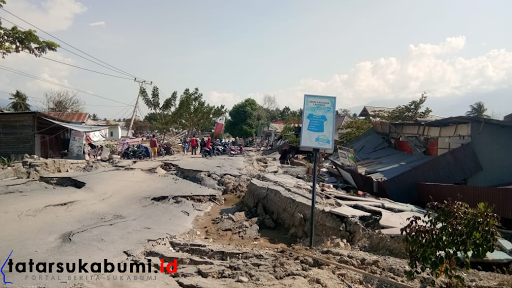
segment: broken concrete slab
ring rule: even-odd
[[[400,229],[402,228],[389,228],[385,229],[377,230],[379,231],[383,234],[389,236],[401,236],[401,232]]]
[[[495,251],[491,252],[488,252],[485,257],[486,258],[480,259],[476,259],[472,258],[470,262],[485,263],[511,263],[512,261],[512,257],[505,253],[501,251]],[[468,253],[471,254],[471,253],[472,252]]]
[[[139,169],[143,171],[148,171],[156,168],[160,166],[162,163],[158,161],[137,161],[136,163],[130,166],[130,168],[135,169]]]
[[[351,218],[352,217],[371,216],[371,214],[367,212],[365,212],[361,210],[355,209],[351,207],[344,205],[344,206],[331,209],[330,212],[331,213],[342,216]]]
[[[185,170],[189,170],[201,172],[206,172],[215,173],[221,176],[228,174],[234,176],[240,176],[245,173],[245,166],[243,157],[234,157],[221,156],[213,158],[191,157],[184,157],[174,160],[165,160],[162,162],[173,165]]]
[[[497,243],[498,247],[504,251],[505,252],[509,254],[511,254],[512,252],[512,243],[507,240],[503,238],[498,238]]]
[[[411,212],[402,212],[398,213],[388,212],[382,212],[382,217],[379,223],[383,228],[402,228],[406,226],[406,225],[410,222],[406,220],[410,218],[410,217],[417,216],[421,217],[423,215],[422,214]]]

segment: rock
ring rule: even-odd
[[[247,230],[245,233],[245,237],[252,238],[259,238],[259,227],[256,223],[249,228]]]
[[[234,229],[235,223],[232,221],[228,219],[223,219],[219,224],[219,229],[222,231],[232,231]]]
[[[0,180],[2,180],[15,177],[15,173],[14,173],[13,169],[9,168],[1,170],[0,171]]]
[[[220,176],[214,173],[212,173],[210,174],[210,178],[211,178],[216,181],[219,181],[221,179]]]
[[[29,175],[26,169],[24,168],[22,163],[15,163],[12,168],[12,169],[14,173],[14,177],[21,178],[19,179],[24,179],[28,178]]]
[[[271,166],[267,168],[266,167],[266,172],[269,173],[277,173],[279,170],[277,166]]]
[[[246,277],[242,276],[238,276],[237,280],[236,281],[236,282],[245,283],[249,282],[249,279]]]
[[[118,155],[111,154],[110,157],[111,160],[119,160],[122,158]]]
[[[245,220],[246,218],[245,213],[243,212],[238,212],[234,213],[235,218],[238,220]]]
[[[338,248],[343,248],[341,249],[345,248],[345,245],[341,239],[337,238],[332,241],[332,243],[333,247]]]
[[[231,214],[227,214],[227,218],[232,221],[235,222],[237,222],[238,219],[235,215]]]
[[[160,167],[158,167],[155,169],[155,173],[160,174],[164,174],[167,172]]]

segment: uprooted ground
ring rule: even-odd
[[[209,159],[179,155],[165,158],[160,161],[122,162],[104,172],[68,173],[71,179],[85,183],[84,188],[60,187],[58,181],[44,183],[31,180],[12,180],[0,185],[0,205],[3,215],[0,240],[2,256],[14,249],[13,258],[19,261],[25,260],[77,262],[78,257],[90,262],[105,259],[120,262],[145,262],[150,258],[158,270],[159,259],[164,259],[166,263],[178,258],[178,274],[155,274],[156,281],[107,281],[102,273],[100,280],[64,281],[28,281],[13,273],[6,273],[8,280],[14,280],[14,286],[69,287],[221,287],[420,287],[420,283],[430,280],[425,276],[410,282],[406,277],[407,261],[400,242],[366,228],[356,239],[351,235],[349,239],[331,235],[320,237],[315,249],[306,248],[308,238],[305,234],[299,239],[293,229],[282,226],[263,206],[247,207],[243,200],[251,179],[269,180],[260,176],[264,173],[288,174],[300,178],[303,167],[283,167],[277,163],[276,154],[262,157],[258,151],[244,157],[220,157]],[[512,287],[512,280],[506,275],[472,270],[465,277],[475,287]],[[321,201],[330,202],[327,196]]]

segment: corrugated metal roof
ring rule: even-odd
[[[46,114],[66,122],[83,123],[85,123],[90,114],[86,113],[63,112],[43,112]]]
[[[384,180],[389,179],[423,163],[432,159],[432,157],[421,154],[410,154],[393,149],[390,145],[391,143],[384,137],[377,134],[373,128],[365,133],[355,141],[348,145],[348,147],[353,149],[357,158],[357,164],[361,173],[372,177],[377,180]]]
[[[455,117],[451,117],[433,121],[426,123],[426,126],[430,126],[437,127],[458,124],[462,123],[481,122],[492,124],[506,126],[512,126],[512,122],[493,119],[476,117],[464,116],[457,116]]]
[[[81,125],[75,124],[65,123],[58,121],[52,120],[47,118],[43,118],[45,119],[61,126],[77,131],[82,132],[87,132],[85,133],[99,131],[106,129],[108,129],[108,127],[104,126],[99,126]]]

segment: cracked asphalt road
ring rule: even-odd
[[[15,262],[28,262],[30,258],[35,262],[54,262],[77,263],[80,258],[85,262],[102,262],[106,259],[111,262],[124,262],[129,254],[138,252],[148,241],[186,232],[192,227],[192,221],[201,212],[196,210],[190,201],[172,201],[172,196],[220,194],[220,191],[213,190],[171,175],[164,176],[149,172],[145,168],[156,167],[154,161],[131,166],[129,170],[109,171],[74,174],[72,178],[87,183],[83,189],[71,187],[56,187],[40,182],[30,182],[30,186],[15,179],[13,183],[0,183],[0,264],[4,262],[10,252],[14,251],[10,258]],[[81,281],[68,281],[67,275],[80,275],[61,273],[61,281],[31,280],[30,276],[49,275],[59,276],[57,273],[9,273],[7,265],[3,270],[7,280],[14,283],[8,287],[33,286],[40,285],[44,287],[68,287]],[[116,282],[102,283],[91,281],[77,287],[98,287],[155,286],[156,282]],[[243,167],[243,158],[234,159],[218,157],[215,164],[230,166],[238,160],[237,167]],[[155,273],[160,283],[173,286],[175,282],[170,277]],[[171,196],[169,201],[153,201],[152,197]],[[198,159],[184,157],[178,162],[203,161]],[[202,165],[198,163],[192,163],[193,168]],[[14,194],[12,189],[17,189]]]

